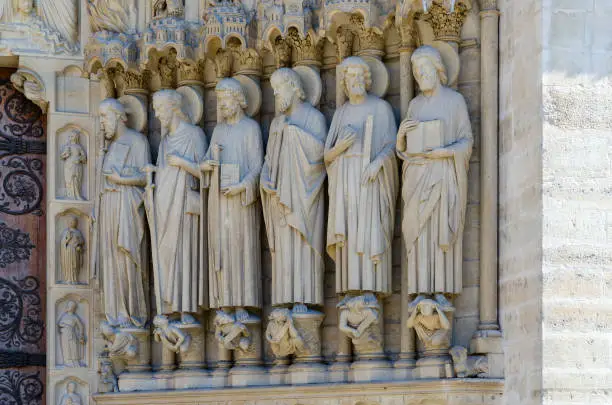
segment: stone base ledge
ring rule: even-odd
[[[401,382],[381,383],[327,384],[291,386],[276,386],[198,390],[176,390],[103,394],[93,395],[93,402],[98,405],[154,405],[158,404],[169,405],[245,405],[272,405],[281,403],[311,405],[317,404],[334,405],[354,405],[358,403],[398,405],[411,404],[421,404],[423,400],[432,401],[437,405],[502,405],[502,395],[504,388],[504,380],[498,379],[440,379],[438,380],[417,380]]]

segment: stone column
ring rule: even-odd
[[[411,57],[415,47],[411,45],[406,46],[402,45],[400,49],[400,82],[401,90],[400,88],[401,119],[405,119],[407,114],[410,101],[414,98],[414,79],[411,64]]]
[[[471,353],[501,353],[501,334],[498,323],[498,248],[498,95],[499,68],[498,64],[499,44],[499,13],[497,9],[495,0],[483,1],[483,7],[481,13],[481,106],[482,110],[481,125],[481,191],[480,214],[481,219],[480,240],[480,323],[471,343]]]
[[[400,350],[398,360],[394,363],[394,367],[399,370],[396,374],[396,379],[404,380],[410,377],[411,373],[410,369],[414,369],[416,365],[416,337],[413,329],[405,327],[409,316],[409,311],[407,303],[411,302],[415,297],[408,294],[407,283],[407,272],[405,260],[402,259],[401,311],[400,320],[401,327]],[[409,104],[414,97],[414,78],[411,63],[411,56],[415,49],[415,34],[414,21],[410,18],[406,18],[398,28],[400,33],[401,40],[400,57],[400,87],[401,119],[405,119],[407,116]],[[405,245],[402,240],[401,246],[402,254],[402,258],[406,258]]]

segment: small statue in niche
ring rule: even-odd
[[[173,324],[169,320],[165,315],[156,315],[153,321],[154,328],[154,337],[156,342],[161,342],[165,348],[175,353],[186,353],[190,347],[191,337]]]
[[[62,396],[60,400],[59,405],[81,405],[82,403],[81,396],[76,392],[77,384],[73,381],[69,381],[66,386],[66,392]]]
[[[294,325],[292,314],[290,310],[286,308],[276,308],[269,316],[269,321],[266,330],[266,338],[269,343],[274,354],[278,357],[284,357],[301,352],[304,348],[304,341]]]
[[[107,359],[100,360],[99,376],[98,393],[106,393],[119,392],[117,378],[114,373],[112,367],[112,362]]]
[[[340,312],[339,325],[339,330],[351,338],[357,354],[377,353],[382,351],[382,333],[380,329],[380,304],[373,294],[369,293],[360,296],[350,297],[345,297],[337,306]]]
[[[85,245],[85,241],[81,232],[78,228],[78,218],[75,216],[70,216],[69,219],[68,226],[61,236],[60,249],[60,260],[62,275],[62,282],[69,284],[79,284],[79,274],[82,268]]]
[[[409,305],[410,316],[407,321],[407,328],[414,328],[418,337],[423,345],[423,349],[426,354],[428,352],[441,351],[446,354],[450,345],[450,337],[451,324],[445,313],[455,310],[450,304],[442,295],[438,295],[435,300],[419,296]]]
[[[119,329],[115,328],[106,321],[101,322],[101,331],[103,339],[107,342],[105,350],[108,352],[108,356],[112,359],[120,359],[127,360],[135,358],[138,353],[138,341],[131,333],[124,332]]]
[[[66,197],[72,199],[82,201],[86,199],[82,196],[83,167],[87,162],[87,157],[84,149],[79,140],[80,134],[78,130],[73,129],[69,136],[68,142],[62,147],[60,157],[64,162],[64,179],[66,191],[65,192]]]
[[[449,353],[452,357],[455,373],[458,378],[481,377],[485,376],[488,372],[488,366],[487,357],[483,356],[468,356],[467,349],[461,346],[455,346],[450,349]]]
[[[86,340],[84,324],[76,312],[78,306],[75,301],[66,301],[65,310],[59,318],[57,323],[60,339],[63,361],[63,365],[67,367],[84,367],[83,358],[84,348]]]
[[[237,320],[234,316],[224,311],[220,310],[217,311],[214,323],[215,325],[215,336],[218,342],[227,350],[240,350],[245,353],[249,350],[251,343],[251,338],[250,333],[246,325]]]

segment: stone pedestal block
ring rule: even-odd
[[[148,372],[151,368],[151,334],[150,329],[146,328],[145,329],[137,328],[123,328],[119,330],[123,333],[127,333],[133,336],[138,341],[138,348],[136,356],[133,358],[128,358],[126,364],[126,370],[129,372]]]
[[[302,364],[317,363],[322,361],[321,352],[321,325],[325,317],[323,313],[309,309],[306,313],[294,313],[293,318],[296,328],[303,341],[303,348],[296,353],[294,364]]]
[[[177,324],[177,327],[190,337],[190,342],[188,350],[185,352],[179,352],[177,355],[180,369],[200,369],[206,367],[205,352],[205,332],[203,326],[197,322],[196,324]]]

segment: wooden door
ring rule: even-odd
[[[46,146],[45,117],[41,109],[12,87],[10,79],[13,69],[0,68],[0,405],[36,405],[44,402],[45,362],[45,318],[46,264],[45,184]]]

